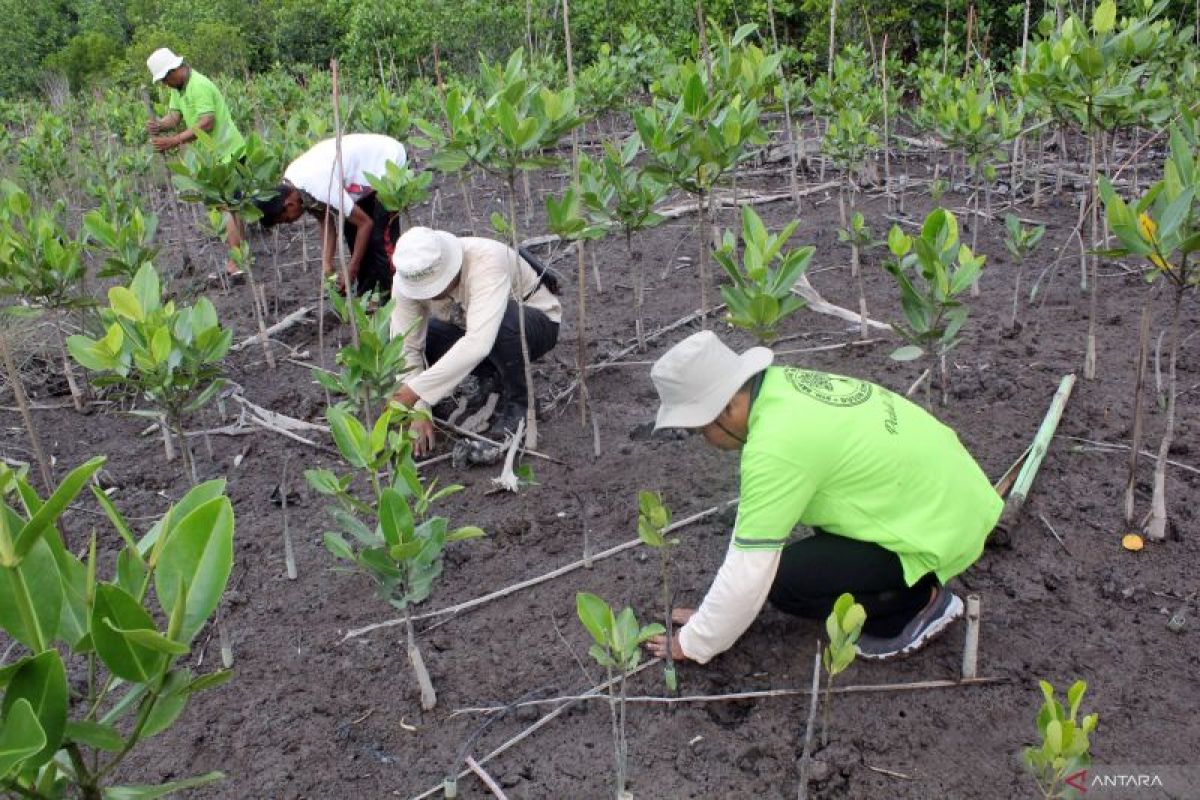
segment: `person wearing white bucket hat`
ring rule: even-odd
[[[163,118],[152,118],[146,122],[146,131],[152,135],[151,142],[157,151],[165,153],[197,139],[199,130],[210,136],[214,146],[224,161],[238,157],[244,144],[244,139],[233,121],[227,104],[221,93],[209,78],[191,67],[183,59],[168,48],[160,48],[152,53],[146,61],[154,83],[162,82],[170,88],[169,111]],[[236,249],[245,237],[241,221],[232,215],[226,214],[227,242],[231,250]],[[239,275],[241,270],[230,260],[225,267],[229,275]],[[182,121],[184,129],[176,134],[168,134],[179,126]]]
[[[501,401],[491,430],[495,435],[513,431],[526,414],[530,400],[525,379],[518,315],[524,305],[526,343],[530,361],[542,356],[556,345],[561,314],[556,278],[528,255],[497,241],[478,237],[458,237],[443,231],[415,226],[404,233],[396,243],[394,258],[392,335],[404,334],[407,371],[394,399],[408,406],[430,407],[449,395],[468,374],[474,374],[484,387],[498,387]],[[427,454],[434,444],[432,424],[424,421],[416,426],[419,437],[414,448],[417,455]],[[460,306],[466,321],[462,326],[448,320],[444,300]]]
[[[389,163],[401,167],[408,163],[405,146],[394,138],[380,134],[352,133],[341,137],[341,157],[339,163],[337,139],[331,138],[318,143],[289,163],[273,198],[256,204],[262,215],[261,224],[265,228],[296,222],[306,211],[320,222],[322,235],[322,268],[326,277],[334,273],[333,258],[336,246],[339,209],[343,218],[342,232],[350,255],[346,270],[359,295],[376,290],[385,300],[390,295],[392,278],[391,256],[400,233],[399,215],[384,208],[370,184],[371,176],[385,175]],[[340,273],[337,277],[339,290],[345,291]]]
[[[773,364],[772,351],[757,346],[738,356],[709,330],[686,337],[655,362],[650,373],[661,400],[655,427],[699,429],[709,445],[740,453],[740,492],[736,523],[723,563],[698,610],[676,608],[671,616],[681,626],[672,638],[657,636],[646,644],[651,653],[704,663],[731,646],[749,627],[767,600],[787,614],[823,620],[840,594],[850,592],[868,613],[858,647],[863,658],[885,659],[918,650],[962,614],[962,603],[944,584],[975,562],[1002,509],[1002,501],[955,433],[923,409],[880,386],[854,378]],[[813,529],[812,536],[788,543],[788,539],[797,524]]]

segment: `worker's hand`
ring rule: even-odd
[[[156,136],[151,139],[151,143],[158,152],[165,152],[173,149],[178,146],[178,140],[173,136]]]
[[[414,455],[419,457],[431,454],[434,448],[435,442],[435,432],[432,420],[424,419],[413,421],[411,427],[416,436],[413,447],[413,451]]]
[[[149,134],[156,134],[160,132],[162,128],[162,126],[159,120],[155,118],[152,118],[147,120],[145,127],[146,132]]]
[[[419,395],[406,384],[403,384],[393,395],[392,399],[396,402],[409,408],[414,408],[420,399]]]
[[[645,644],[646,649],[653,656],[659,658],[665,658],[667,653],[667,644],[665,635],[658,635],[648,640]],[[677,632],[672,638],[670,644],[670,651],[673,661],[678,662],[689,660],[682,650],[679,641],[679,635]]]

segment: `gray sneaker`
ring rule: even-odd
[[[952,622],[963,614],[963,603],[958,597],[943,586],[939,586],[936,595],[905,627],[900,633],[892,637],[878,637],[865,634],[860,636],[857,646],[859,657],[869,660],[886,660],[914,652],[945,630]]]

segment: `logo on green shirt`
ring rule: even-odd
[[[867,401],[872,396],[872,385],[862,380],[788,367],[783,370],[788,381],[795,390],[827,405],[838,407],[850,407],[859,405]]]

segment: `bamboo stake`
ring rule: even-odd
[[[638,546],[642,542],[639,537],[583,559],[573,562],[537,577],[526,580],[505,588],[457,605],[413,616],[412,621],[419,621],[468,611],[493,601],[556,578],[580,568]],[[737,497],[712,507],[675,522],[663,529],[663,534],[676,530],[713,515],[737,502]],[[373,631],[404,624],[404,618],[400,617],[346,631],[339,643],[362,636]]]
[[[1012,527],[1023,506],[1036,474],[1053,438],[1077,378],[1073,373],[1063,377],[1050,405],[1049,409],[1035,437],[1029,453],[1018,475],[1006,502],[998,526],[1008,529]]]
[[[819,704],[819,696],[821,665],[821,644],[818,638],[814,659],[812,684],[810,690],[810,703],[805,732],[805,736],[800,763],[800,778],[797,796],[798,800],[807,800],[811,761],[811,754],[817,709]]]
[[[336,59],[330,61],[332,87],[333,109],[335,132],[335,155],[338,178],[338,191],[330,196],[341,198],[344,193],[345,175],[342,151],[342,135],[339,94],[338,63]],[[344,229],[346,210],[342,208],[343,201],[338,199],[337,228],[334,241],[339,253],[339,265],[341,269],[343,282],[349,304],[354,302],[354,287],[351,283],[345,253],[338,242]],[[348,313],[353,346],[358,348],[359,338],[355,313]],[[327,207],[324,235],[330,235],[328,224],[328,209]],[[329,180],[333,181],[332,173]]]
[[[967,627],[965,636],[962,667],[962,680],[971,680],[977,677],[978,646],[980,615],[980,597],[974,593],[967,596],[966,609],[966,623]]]
[[[790,102],[790,87],[781,57],[779,68],[780,90],[783,95],[784,119],[786,130],[786,140],[789,152],[789,188],[796,213],[800,211],[800,199],[797,175],[797,151]],[[775,53],[778,57],[780,53],[777,35],[773,0],[768,0],[767,4],[772,40]]]
[[[576,364],[579,384],[581,388],[579,403],[581,425],[587,424],[589,396],[586,381],[586,260],[583,240],[579,240],[576,247],[577,263],[577,297]],[[575,82],[569,8],[569,0],[562,0],[564,38],[569,90],[575,92]],[[579,132],[577,126],[572,129],[572,183],[577,192],[579,188]]]

